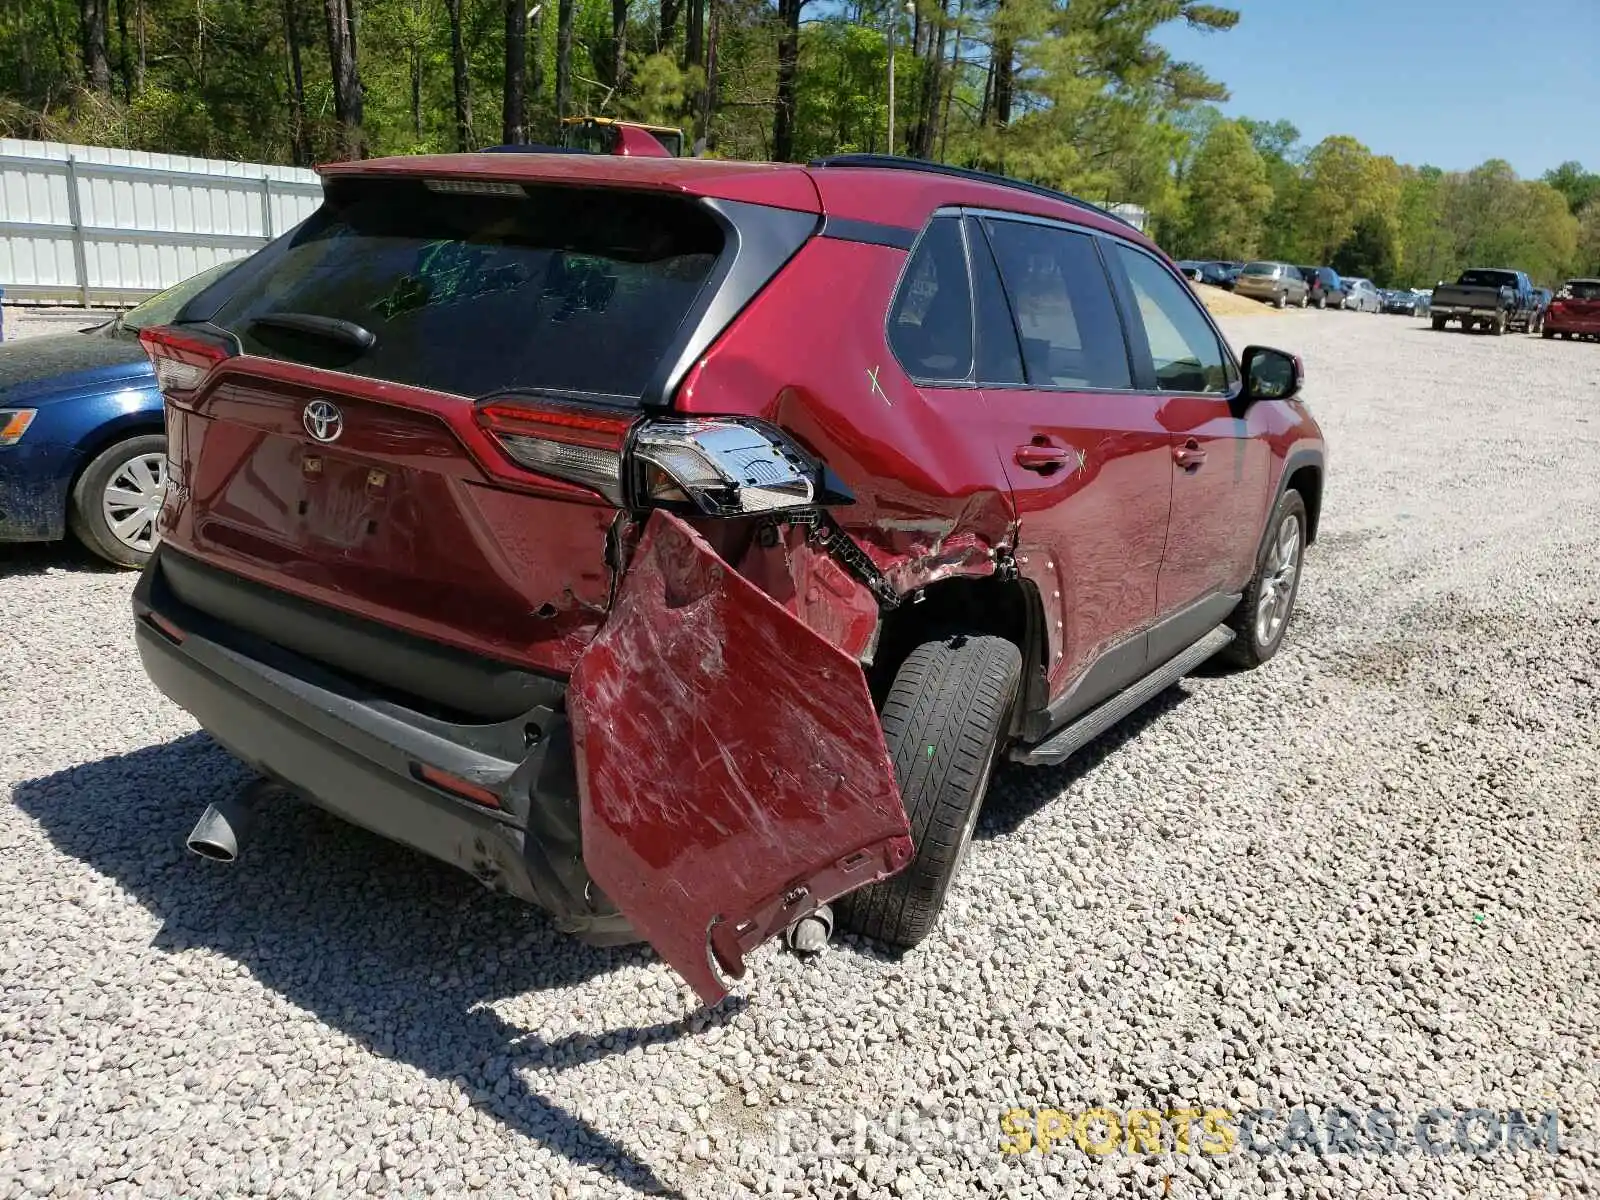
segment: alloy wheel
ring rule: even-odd
[[[1269,550],[1263,572],[1256,616],[1255,631],[1257,644],[1269,647],[1281,633],[1290,613],[1301,556],[1301,532],[1298,516],[1291,514],[1283,520]]]

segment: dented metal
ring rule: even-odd
[[[584,857],[590,875],[633,925],[709,1004],[727,994],[726,977],[740,978],[746,952],[843,893],[888,876],[905,865],[913,854],[908,823],[872,700],[859,664],[719,556],[699,533],[681,518],[659,511],[649,516],[608,620],[578,661],[567,693],[578,772]]]

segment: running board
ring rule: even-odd
[[[1193,645],[1127,689],[1077,719],[1043,742],[1033,747],[1013,749],[1012,760],[1031,765],[1051,765],[1058,764],[1115,725],[1227,646],[1236,636],[1227,626],[1218,626]]]

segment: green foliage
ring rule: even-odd
[[[1600,174],[1589,172],[1578,161],[1567,161],[1544,175],[1541,180],[1562,194],[1574,216],[1580,214],[1593,199],[1600,198]]]
[[[1186,179],[1181,250],[1185,257],[1245,260],[1259,255],[1268,213],[1275,197],[1264,160],[1255,148],[1247,130],[1237,122],[1223,121],[1214,126],[1199,150]]]
[[[1330,264],[1340,275],[1369,279],[1380,287],[1392,286],[1398,281],[1399,256],[1396,232],[1386,217],[1374,211],[1358,218],[1351,234],[1333,255]]]
[[[1224,85],[1163,49],[1159,33],[1177,22],[1224,37],[1239,19],[1233,8],[1189,0],[917,0],[910,16],[903,0],[812,0],[800,10],[792,156],[920,148],[939,160],[991,169],[1076,192],[1094,201],[1143,204],[1164,244],[1183,255],[1344,263],[1382,283],[1430,284],[1472,265],[1518,265],[1548,284],[1573,271],[1600,272],[1600,176],[1571,160],[1531,183],[1496,161],[1461,174],[1397,164],[1340,135],[1307,150],[1290,121],[1223,118]],[[456,9],[465,68],[467,144],[482,147],[502,140],[508,0],[126,0],[104,4],[110,88],[96,90],[85,55],[80,0],[0,0],[0,134],[268,162],[321,161],[361,143],[371,155],[448,151],[457,144],[451,13]],[[618,115],[679,128],[718,158],[770,158],[778,100],[779,0],[669,0],[634,0],[625,13],[625,82],[616,89],[613,0],[574,0],[570,114]],[[540,0],[527,25],[526,116],[531,140],[555,138],[558,0]],[[339,126],[326,13],[343,4],[353,13],[362,116],[359,131]],[[887,144],[890,22],[895,29],[895,145]]]

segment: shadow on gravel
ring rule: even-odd
[[[1064,791],[1089,774],[1130,741],[1136,739],[1153,722],[1181,705],[1190,695],[1180,683],[1166,689],[1101,736],[1093,740],[1062,763],[1052,767],[1028,766],[1007,762],[995,776],[973,835],[984,840],[1011,835],[1028,819],[1059,798]],[[1203,666],[1200,673],[1212,673]]]
[[[115,567],[94,555],[74,539],[68,538],[62,541],[46,543],[0,543],[0,579],[44,574],[52,570],[57,570],[102,575],[126,574],[131,582],[135,573]]]
[[[258,816],[239,863],[227,868],[197,860],[181,844],[204,804],[249,779],[246,770],[202,734],[76,767],[17,786],[13,802],[41,824],[56,847],[129,890],[164,923],[153,947],[173,954],[195,946],[228,956],[286,999],[380,1055],[412,1065],[434,1078],[455,1081],[478,1108],[578,1165],[592,1167],[624,1186],[648,1193],[675,1195],[646,1163],[592,1124],[528,1089],[522,1068],[561,1070],[646,1045],[668,1042],[729,1020],[743,1005],[737,998],[677,1021],[547,1039],[505,1021],[490,1005],[522,993],[567,987],[649,957],[645,947],[590,949],[557,932],[536,909],[486,892],[462,873],[286,798],[273,816]],[[570,1012],[581,1025],[588,1014],[576,1005]]]

